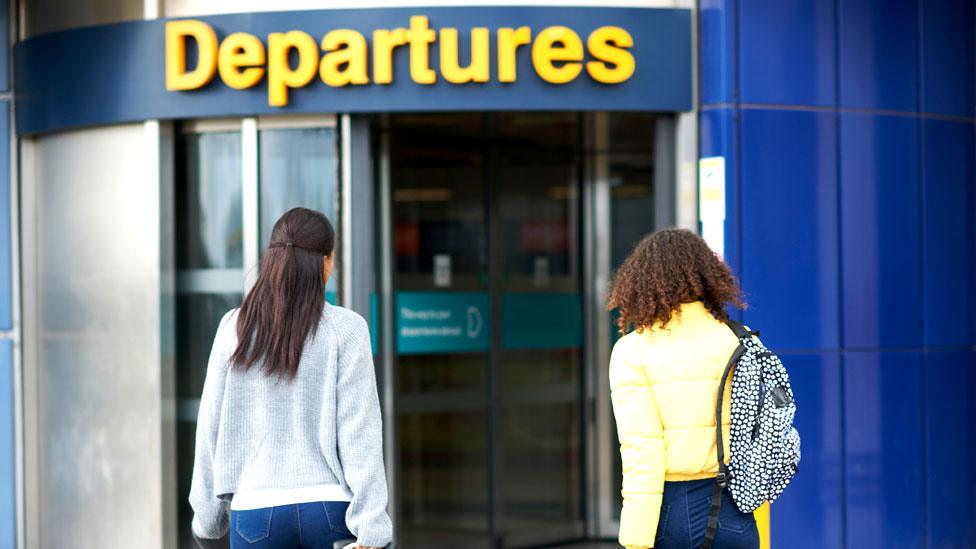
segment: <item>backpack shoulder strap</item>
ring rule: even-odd
[[[731,319],[729,319],[724,322],[733,332],[736,336],[736,337],[740,339],[752,336],[758,337],[761,333],[758,331],[751,330],[741,323]]]
[[[723,371],[718,391],[716,406],[716,443],[718,467],[719,472],[716,481],[711,500],[711,506],[703,545],[703,549],[711,549],[716,536],[721,503],[721,494],[728,484],[729,480],[728,468],[725,462],[722,410],[726,385],[731,372],[745,351],[745,346],[741,342],[733,352]],[[741,324],[735,323],[743,328]]]

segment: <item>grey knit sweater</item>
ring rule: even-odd
[[[315,335],[306,342],[295,380],[279,382],[256,367],[246,372],[228,363],[237,343],[236,329],[237,309],[230,311],[222,318],[211,352],[199,412],[196,436],[196,453],[189,501],[194,511],[192,529],[199,538],[221,538],[227,533],[230,501],[236,491],[246,489],[291,488],[334,483],[348,488],[353,495],[346,517],[348,526],[361,546],[382,547],[391,542],[392,526],[387,511],[387,487],[383,461],[381,419],[368,329],[363,317],[342,307],[326,305]]]

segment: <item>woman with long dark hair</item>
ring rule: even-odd
[[[257,281],[240,308],[228,312],[220,322],[209,361],[197,425],[195,462],[190,497],[194,513],[192,531],[201,543],[230,535],[230,547],[331,549],[336,541],[354,537],[361,548],[381,548],[391,542],[392,526],[386,511],[387,487],[382,455],[382,429],[368,327],[362,316],[324,301],[325,287],[334,267],[335,232],[324,214],[304,208],[293,208],[276,221]]]
[[[726,265],[698,235],[687,230],[667,229],[643,238],[618,270],[611,284],[608,307],[619,311],[618,326],[621,336],[612,350],[609,375],[623,467],[623,501],[619,537],[620,544],[630,549],[698,549],[703,545],[718,468],[716,456],[716,401],[724,368],[740,341],[724,321],[728,319],[727,307],[745,308],[738,285]],[[753,515],[739,512],[728,491],[724,491],[713,549],[759,549],[758,532]],[[723,415],[723,439],[728,445],[731,383],[726,385]]]

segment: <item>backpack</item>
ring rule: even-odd
[[[793,424],[796,408],[787,372],[780,359],[759,341],[757,332],[751,331],[741,324],[730,320],[726,322],[739,339],[739,344],[730,358],[720,382],[716,407],[716,435],[719,470],[712,499],[704,549],[711,549],[717,528],[722,490],[728,488],[738,509],[744,513],[751,513],[767,501],[772,502],[781,494],[796,474],[801,456],[799,435]],[[731,370],[732,374],[730,462],[725,465],[722,426],[722,412],[725,388]]]

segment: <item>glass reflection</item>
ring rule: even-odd
[[[177,207],[180,217],[177,227],[177,263],[180,269],[243,268],[243,261],[241,136],[238,131],[184,135],[178,155],[182,154],[182,184],[177,185]]]
[[[607,152],[610,180],[610,214],[611,272],[615,271],[643,236],[655,230],[654,161],[654,138],[656,119],[655,115],[639,113],[617,113],[609,115],[609,148]],[[609,432],[602,434],[611,438],[612,474],[612,515],[614,520],[619,520],[622,504],[622,467],[615,421],[610,421]],[[611,343],[617,340],[617,329],[615,323],[611,327]]]
[[[398,355],[398,376],[401,524],[404,545],[411,547],[490,547],[505,539],[505,545],[554,541],[582,533],[582,489],[580,227],[580,116],[573,113],[467,113],[455,115],[398,115],[390,118],[390,149],[397,292],[421,293],[434,305],[445,295],[460,291],[489,297],[485,321],[500,315],[502,334],[481,352],[447,351]],[[499,280],[488,280],[489,271],[499,273]]]
[[[582,320],[580,224],[580,117],[573,113],[522,113],[501,115],[498,132],[509,138],[496,144],[493,186],[498,189],[493,203],[500,226],[500,249],[495,253],[502,265],[502,346],[499,363],[502,425],[498,434],[503,460],[498,473],[501,480],[501,528],[506,535],[534,538],[541,535],[554,539],[572,537],[583,519],[581,417]]]
[[[220,320],[227,311],[240,305],[242,298],[242,277],[243,257],[241,133],[237,132],[181,134],[177,142],[176,215],[177,238],[176,245],[177,270],[176,307],[177,479],[179,543],[180,548],[196,548],[189,529],[192,512],[187,500],[192,472],[196,416],[213,338]]]
[[[488,357],[486,352],[444,352],[398,356],[398,390],[400,441],[401,544],[406,547],[488,547],[489,531],[486,392]],[[391,143],[391,170],[397,291],[420,292],[429,303],[436,304],[442,295],[460,291],[481,293],[487,291],[487,267],[484,194],[484,156],[476,138],[483,126],[483,116],[475,113],[453,117],[419,114],[392,116]]]
[[[323,212],[338,231],[338,169],[336,132],[334,128],[305,128],[299,129],[261,130],[259,136],[260,196],[259,200],[261,245],[262,253],[269,243],[273,225],[282,214],[291,208],[300,206]],[[332,276],[325,291],[334,303],[338,285],[337,276]]]

